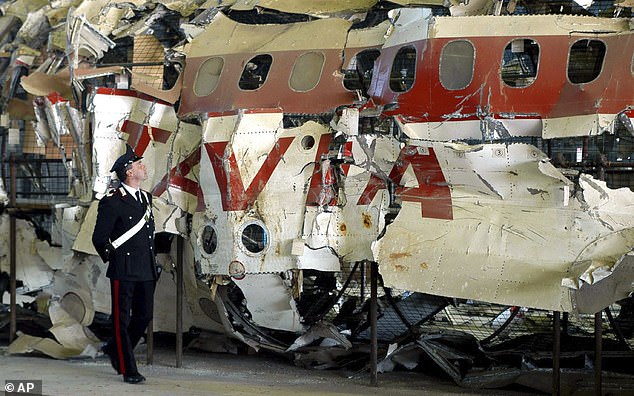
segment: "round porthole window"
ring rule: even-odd
[[[265,229],[261,224],[255,223],[251,223],[242,229],[241,241],[244,247],[248,252],[255,253],[260,253],[267,247],[268,241],[268,237],[267,233]]]
[[[214,227],[210,225],[208,225],[203,228],[201,235],[201,244],[203,251],[207,254],[212,254],[216,251],[218,243],[218,238],[217,233]]]
[[[315,141],[314,137],[310,135],[307,135],[303,137],[301,141],[301,145],[304,150],[310,150],[314,147],[315,143]]]

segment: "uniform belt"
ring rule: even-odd
[[[135,235],[139,232],[151,216],[151,208],[148,204],[146,210],[143,216],[140,221],[127,231],[114,241],[110,244],[116,249]]]

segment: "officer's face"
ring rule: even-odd
[[[131,164],[130,168],[127,172],[127,180],[129,181],[133,180],[141,182],[147,179],[147,171],[145,166],[141,160],[140,160]]]

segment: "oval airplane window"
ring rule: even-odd
[[[456,90],[463,89],[470,85],[473,79],[475,59],[475,49],[469,41],[465,40],[458,40],[447,43],[441,51],[440,66],[440,82],[447,90]]]
[[[295,61],[289,80],[289,86],[294,90],[300,92],[306,92],[314,89],[319,82],[325,61],[325,58],[323,54],[319,52],[308,52],[299,56]]]
[[[209,95],[214,91],[218,84],[220,76],[222,72],[224,64],[223,58],[219,57],[211,57],[213,58],[206,59],[199,67],[195,78],[193,90],[195,95],[200,97]]]
[[[268,54],[261,54],[250,59],[245,65],[239,81],[239,87],[243,90],[255,90],[261,87],[265,83],[272,63],[272,56]]]
[[[518,39],[510,42],[506,47],[503,54],[501,70],[501,77],[505,84],[511,87],[522,88],[531,85],[536,79],[539,62],[539,47],[536,41],[529,39]]]
[[[606,46],[602,41],[584,39],[576,42],[571,46],[568,60],[567,73],[569,81],[574,84],[588,83],[596,79],[601,74],[606,51]]]
[[[348,90],[354,90],[361,89],[365,92],[369,89],[373,74],[375,61],[380,55],[380,51],[376,49],[367,49],[356,54],[351,60],[349,64],[344,71],[344,87]]]
[[[315,145],[315,141],[314,137],[310,135],[307,135],[302,138],[301,143],[302,148],[307,151],[311,150],[314,146]]]
[[[201,244],[203,249],[205,253],[210,254],[214,253],[216,251],[218,243],[217,233],[214,227],[210,225],[204,227],[201,237]]]
[[[263,251],[266,247],[268,243],[268,239],[267,232],[261,224],[255,223],[251,223],[242,229],[241,241],[243,246],[248,252],[255,253],[259,253]]]
[[[399,49],[393,61],[390,77],[390,87],[393,92],[407,92],[413,85],[415,80],[416,58],[416,52],[415,48],[411,46],[407,46]]]

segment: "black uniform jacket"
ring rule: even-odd
[[[92,242],[98,253],[104,261],[109,263],[106,276],[113,279],[132,281],[146,281],[158,279],[154,250],[154,219],[151,213],[147,221],[137,233],[108,255],[107,246],[138,223],[145,213],[144,206],[122,186],[110,191],[108,195],[102,198],[98,206],[98,211],[96,223],[92,238]],[[141,190],[151,208],[152,202],[152,195],[145,191]]]

